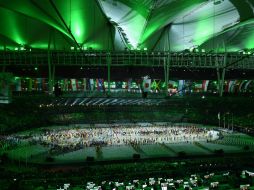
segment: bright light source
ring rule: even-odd
[[[73,46],[69,49],[74,50],[75,48]]]
[[[203,94],[202,99],[205,99],[205,96]]]
[[[147,48],[145,46],[144,50],[147,51]]]
[[[18,47],[17,48],[16,46],[15,51],[18,51]]]
[[[38,69],[38,67],[35,67],[34,70],[37,71]]]
[[[78,26],[75,31],[76,36],[78,36],[78,38],[81,34],[80,28]]]

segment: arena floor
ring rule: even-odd
[[[136,158],[144,159],[149,158],[164,158],[177,157],[182,155],[187,156],[205,156],[214,155],[216,150],[222,149],[224,154],[233,153],[240,153],[253,152],[254,148],[254,138],[245,134],[229,131],[223,131],[223,138],[208,142],[204,140],[187,142],[179,142],[147,144],[131,145],[126,144],[122,145],[102,146],[96,146],[86,147],[74,150],[61,151],[52,153],[50,147],[37,143],[31,143],[24,140],[14,147],[2,148],[1,152],[7,154],[9,158],[24,163],[75,163],[91,161],[129,160]],[[37,134],[44,129],[38,129],[33,131],[28,131],[20,133],[14,134],[11,136],[16,137],[20,135]],[[197,126],[201,128],[203,127],[208,128],[208,126]],[[65,126],[62,128],[70,128],[70,126]]]

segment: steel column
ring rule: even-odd
[[[169,68],[170,60],[170,56],[168,53],[167,57],[168,58],[164,57],[164,72],[165,86],[166,86],[165,93],[167,97],[168,94],[168,88],[169,74]]]
[[[222,67],[221,68],[218,62],[218,59],[217,62],[217,72],[218,86],[219,96],[222,97],[224,92],[224,84],[225,78],[226,66],[227,58],[227,54],[225,53]]]
[[[219,96],[222,97],[224,92],[224,88],[225,74],[225,68],[220,69],[218,68],[217,67],[217,72],[218,84],[218,88]]]
[[[51,73],[52,79],[52,83],[54,87],[55,81],[55,65],[51,65],[52,67],[52,75]]]
[[[106,61],[107,63],[107,70],[108,84],[107,95],[110,96],[110,76],[111,72],[110,74],[111,61],[111,57],[110,53],[107,53]]]
[[[4,45],[4,62],[3,60],[4,64],[2,68],[2,72],[5,72],[6,68],[6,45]]]
[[[50,33],[48,44],[48,52],[47,56],[48,62],[48,91],[49,95],[52,95],[53,93],[52,73],[52,69],[51,60],[52,62],[51,57],[52,59],[50,50],[51,40],[51,35]]]
[[[53,93],[53,84],[52,81],[53,83],[52,78],[52,69],[51,62],[51,58],[50,49],[48,52],[48,91],[49,95],[52,95]]]

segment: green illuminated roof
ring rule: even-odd
[[[245,1],[241,0],[216,0],[212,1],[204,0],[35,0],[0,0],[0,50],[7,49],[13,50],[21,47],[41,49],[48,49],[49,45],[51,49],[62,50],[69,50],[76,47],[81,46],[86,49],[103,50],[123,50],[127,48],[132,49],[163,50],[179,51],[196,47],[199,47],[208,51],[212,49],[218,51],[237,51],[243,49],[252,49],[254,46],[252,42],[254,38],[254,26],[253,14],[254,0]]]

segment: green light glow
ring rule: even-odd
[[[72,27],[73,34],[78,43],[83,43],[85,40],[85,31],[84,29],[85,27],[80,19],[78,19],[76,20]],[[76,17],[77,18],[79,17],[75,15]]]
[[[95,50],[104,49],[108,46],[109,40],[105,40],[110,37],[110,29],[108,23],[108,21],[103,14],[95,1],[74,0],[76,1],[71,1],[71,12],[67,11],[62,11],[65,20],[70,26],[71,31],[76,41],[83,46],[83,50],[90,47]],[[66,5],[62,5],[60,2],[58,5],[64,9],[62,10],[68,10],[69,7]]]
[[[30,47],[37,49],[47,49],[48,48],[48,44],[46,43],[33,43],[35,44],[31,44]]]
[[[158,31],[158,29],[160,26],[160,22],[156,23],[155,23],[152,25],[147,27],[143,35],[140,40],[140,42],[141,44],[145,42],[145,40],[147,40],[157,29]]]
[[[17,15],[13,15],[13,12],[9,11],[10,10],[0,8],[0,9],[2,16],[6,19],[2,19],[1,22],[1,23],[9,27],[2,28],[4,29],[2,30],[1,31],[2,34],[4,31],[4,35],[16,42],[18,44],[26,44],[26,43],[23,38],[21,33],[20,28],[22,27],[20,22],[18,22],[18,17]],[[11,29],[11,32],[8,30]]]
[[[249,49],[253,49],[254,47],[254,42],[253,44],[254,38],[254,36],[253,31],[248,37],[244,39],[244,42],[245,48]]]
[[[98,50],[102,49],[102,44],[96,43],[86,43],[85,48],[86,46],[88,50],[90,46],[93,50]]]
[[[80,29],[78,26],[75,31],[75,35],[78,37],[80,37],[81,34]]]
[[[116,44],[116,50],[123,50],[124,43],[120,43],[120,38],[114,36],[117,31],[116,27],[120,28],[124,37],[128,40],[127,45],[130,49],[143,50],[151,49],[165,28],[166,33],[162,35],[162,37],[155,49],[163,50],[163,43],[165,38],[171,35],[173,44],[171,48],[179,50],[183,49],[183,44],[188,48],[192,45],[201,47],[200,51],[204,48],[208,51],[213,48],[212,40],[216,40],[215,51],[224,52],[222,39],[226,39],[225,41],[226,51],[237,51],[241,49],[254,49],[254,33],[253,35],[254,18],[251,17],[238,23],[238,14],[229,9],[233,16],[236,16],[236,20],[227,24],[227,19],[223,17],[214,16],[213,10],[208,7],[206,12],[203,5],[208,3],[213,5],[213,1],[201,0],[175,0],[161,1],[155,4],[153,0],[112,0],[98,0],[101,4],[108,18],[107,19],[95,0],[73,0],[63,3],[59,0],[56,0],[55,3],[65,22],[70,29],[77,42],[83,46],[83,50],[91,48],[94,50],[110,50]],[[49,40],[51,39],[50,49],[74,49],[75,43],[66,27],[61,20],[53,10],[49,2],[39,1],[33,2],[28,0],[22,1],[15,0],[15,3],[1,2],[0,15],[2,19],[0,25],[1,29],[0,34],[0,51],[5,49],[20,51],[22,43],[28,52],[30,48],[41,49],[47,49]],[[185,23],[183,27],[185,27],[184,43],[181,37],[182,34],[180,26],[182,26],[181,21]],[[227,10],[216,5],[216,12],[220,13]],[[201,14],[198,12],[192,17],[187,18],[187,16],[193,14],[202,9]],[[172,34],[176,34],[177,38],[173,39]],[[180,20],[185,17],[185,22]],[[173,32],[173,27],[177,28]],[[112,6],[113,3],[117,4]]]
[[[6,10],[13,10],[13,12],[11,12],[11,16],[4,18],[9,18],[13,20],[18,20],[25,15],[34,20],[39,21],[42,25],[42,23],[52,27],[53,28],[62,33],[66,36],[70,38],[72,38],[71,37],[67,31],[67,30],[54,19],[51,18],[54,18],[49,15],[51,14],[43,14],[45,13],[41,11],[41,9],[36,6],[34,6],[34,3],[30,3],[26,2],[17,1],[14,3],[4,3],[0,6],[6,7],[5,11]],[[46,3],[42,2],[42,5],[39,5],[43,7],[47,5]],[[19,44],[27,44],[25,43],[19,42],[21,43]],[[25,26],[23,25],[22,25],[21,28]],[[15,28],[20,28],[16,26]],[[18,19],[14,18],[17,17]],[[40,2],[35,2],[38,3]]]
[[[73,25],[72,29],[73,33],[74,36],[78,43],[83,43],[85,41],[85,37],[84,26],[82,26],[81,22],[76,21]]]

